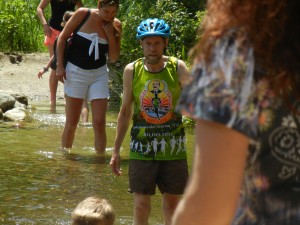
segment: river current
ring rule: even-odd
[[[71,224],[71,213],[78,203],[89,196],[96,196],[108,199],[112,204],[116,212],[116,224],[132,224],[132,215],[133,201],[132,196],[128,191],[128,179],[127,175],[128,167],[129,135],[126,135],[121,153],[122,161],[121,167],[123,172],[123,176],[117,177],[112,174],[109,166],[109,162],[113,145],[116,130],[117,112],[111,111],[107,112],[107,146],[105,162],[95,153],[93,145],[93,129],[91,123],[85,125],[79,124],[77,129],[73,149],[63,152],[59,150],[60,142],[65,120],[63,104],[58,105],[55,113],[51,112],[48,103],[42,102],[32,103],[28,120],[20,122],[0,122],[0,225],[22,224]],[[158,191],[152,199],[152,209],[150,219],[150,224],[156,225],[164,223],[161,213],[161,197]],[[193,134],[187,134],[187,146],[190,166],[193,144]]]

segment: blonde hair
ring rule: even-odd
[[[114,210],[112,206],[106,199],[102,199],[97,197],[89,197],[84,200],[78,204],[72,213],[72,225],[113,225],[115,220],[115,214]]]

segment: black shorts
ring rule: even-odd
[[[153,195],[155,194],[156,184],[162,194],[165,193],[177,195],[182,195],[184,191],[188,178],[188,169],[187,160],[181,160],[163,161],[153,160],[149,161],[145,160],[130,160],[129,167],[129,192],[133,192],[142,194]]]

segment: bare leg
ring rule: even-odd
[[[64,130],[62,136],[62,148],[71,148],[73,144],[75,133],[80,117],[83,100],[84,99],[80,99],[69,97],[70,96],[65,96],[66,100],[65,112],[66,116],[66,120]]]
[[[53,47],[55,46],[48,44],[47,47],[48,47],[48,51],[51,59],[52,55],[53,57],[54,52]]]
[[[134,225],[148,225],[148,221],[151,211],[151,196],[137,193],[133,193],[134,199]]]
[[[83,102],[81,113],[81,115],[82,123],[84,124],[88,122],[89,114],[89,108],[87,100],[85,99]]]
[[[58,84],[58,79],[57,79],[55,70],[51,70],[50,76],[49,79],[50,95],[50,105],[51,109],[54,109],[55,111],[56,105],[56,95]]]
[[[163,224],[168,225],[172,224],[171,223],[171,220],[177,206],[179,202],[180,198],[180,196],[178,195],[169,194],[165,193],[164,195],[163,193],[162,208],[164,216],[165,223]]]
[[[92,110],[92,122],[94,130],[95,145],[95,149],[98,154],[103,154],[105,153],[106,145],[106,128],[105,130],[106,124],[106,117],[107,103],[107,99],[94,99],[96,100],[92,100],[91,104]]]
[[[56,77],[56,74],[54,70],[51,70],[50,77],[49,75],[49,80],[50,98],[50,103],[51,111],[54,111],[55,113],[56,107],[56,95],[58,83],[58,81]],[[49,44],[47,47],[48,47],[48,51],[51,59],[54,53],[53,47],[54,46]]]

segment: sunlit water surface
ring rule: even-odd
[[[108,199],[112,204],[116,212],[116,224],[132,224],[132,211],[133,205],[132,194],[128,193],[128,179],[127,175],[128,167],[129,136],[127,135],[123,143],[122,156],[122,166],[123,176],[115,177],[108,166],[115,136],[117,112],[107,112],[107,152],[104,164],[100,157],[95,153],[93,145],[93,129],[90,123],[78,126],[72,150],[64,153],[59,150],[60,140],[65,118],[63,105],[58,106],[55,113],[51,112],[47,103],[38,102],[31,104],[30,120],[23,122],[0,122],[0,224],[6,225],[15,224],[71,224],[71,213],[78,203],[89,196],[96,196]],[[163,219],[161,213],[161,197],[158,191],[152,199],[152,207],[150,223],[154,225],[163,224]],[[192,154],[193,134],[187,134],[189,154],[189,163]]]

